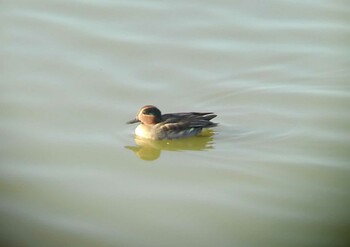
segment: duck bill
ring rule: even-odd
[[[136,123],[141,121],[140,120],[136,118],[131,120],[125,123],[130,124]]]

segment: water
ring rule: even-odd
[[[1,142],[0,189],[0,239],[4,246],[232,246],[347,246],[349,239],[350,134],[349,51],[349,5],[343,1],[175,1],[31,1],[3,1],[0,5],[1,30],[0,129]],[[157,105],[163,112],[190,111],[212,111],[219,115],[215,120],[221,124],[208,136],[176,141],[151,142],[134,139],[134,127],[124,123],[134,117],[139,108],[147,104]]]

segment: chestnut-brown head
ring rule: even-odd
[[[147,106],[143,106],[138,113],[136,118],[126,123],[130,124],[138,122],[141,122],[146,125],[153,125],[158,123],[162,121],[162,115],[160,110],[156,107],[152,105],[145,105]]]

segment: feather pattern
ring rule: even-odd
[[[219,125],[210,120],[218,116],[212,112],[192,112],[170,113],[161,115],[159,109],[151,105],[142,107],[135,120],[130,121],[127,123],[134,123],[139,121],[143,122],[135,130],[136,135],[146,138],[155,139],[175,139],[187,137],[194,136],[200,133],[203,128],[210,128]]]

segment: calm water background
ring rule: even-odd
[[[348,1],[216,1],[129,1],[5,0],[0,3],[1,72],[0,87],[1,114],[0,123],[0,234],[2,246],[126,246],[130,247],[185,246],[240,246],[244,247],[329,246],[345,246],[349,243],[350,135],[350,48],[350,7]],[[144,104],[155,104],[164,112],[189,111],[214,111],[220,124],[211,137],[199,137],[177,142],[141,142],[133,137],[134,126],[125,125],[126,121],[134,117],[138,109]]]

